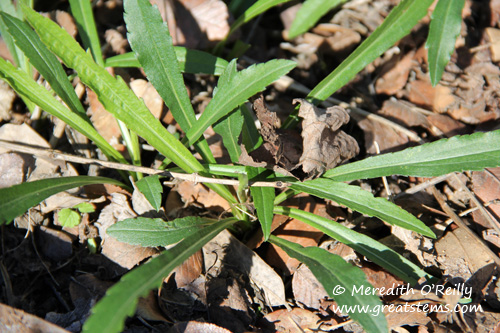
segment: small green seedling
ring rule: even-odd
[[[95,211],[95,207],[91,203],[83,202],[73,207],[73,209],[69,208],[65,208],[60,210],[57,214],[57,220],[61,226],[71,228],[76,226],[80,224],[81,220],[81,214],[86,213],[90,213]]]

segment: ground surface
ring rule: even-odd
[[[383,117],[388,123],[351,111],[351,122],[342,128],[359,142],[360,152],[353,160],[454,136],[499,129],[500,73],[500,0],[474,1],[466,0],[461,33],[456,43],[456,49],[439,85],[432,88],[428,75],[425,45],[429,16],[413,29],[412,33],[363,70],[356,78],[333,97],[349,105]],[[471,305],[481,305],[483,310],[463,313],[387,313],[390,328],[398,332],[455,331],[486,332],[499,329],[500,291],[498,272],[500,197],[500,168],[481,172],[464,173],[433,179],[389,177],[387,186],[379,179],[355,183],[376,196],[387,197],[425,222],[438,236],[436,240],[425,239],[404,229],[391,228],[380,220],[364,217],[335,203],[303,195],[290,199],[287,204],[327,217],[390,246],[451,286],[471,288]],[[105,228],[112,223],[151,210],[141,198],[111,185],[72,191],[52,197],[9,225],[1,227],[1,302],[54,323],[70,331],[79,331],[91,307],[120,276],[157,253],[159,249],[129,246],[104,235]],[[276,331],[293,332],[323,330],[358,332],[362,328],[333,310],[333,303],[307,267],[261,240],[261,235],[257,232],[240,241],[225,231],[167,279],[163,287],[140,302],[136,317],[127,321],[126,332]],[[299,67],[289,74],[296,84],[284,89],[283,79],[263,93],[266,106],[283,120],[293,109],[292,100],[308,93],[293,87],[314,87],[381,23],[397,0],[366,1],[353,0],[322,19],[322,23],[308,33],[293,40],[285,39],[297,8],[292,6],[277,7],[244,27],[235,38],[252,45],[238,63],[243,66],[276,58],[294,59]],[[101,159],[92,149],[81,149],[86,143],[76,132],[62,128],[52,117],[30,115],[21,100],[8,88],[2,86],[0,139],[16,142],[21,136],[25,143],[56,149],[72,154]],[[206,50],[227,33],[227,7],[219,0],[196,0],[175,2],[156,0],[163,15],[176,14],[168,19],[176,44]],[[276,216],[273,224],[274,234],[305,246],[320,246],[361,268],[374,286],[387,288],[404,283],[352,250],[299,221]],[[9,186],[23,181],[63,175],[94,175],[119,176],[114,171],[93,166],[73,164],[5,151],[0,156],[1,187]],[[186,216],[220,217],[230,207],[203,185],[185,181],[164,186],[163,208],[169,219]],[[106,57],[128,52],[121,0],[95,1],[95,13]],[[150,109],[170,130],[182,133],[141,71],[136,69],[115,69],[144,100]],[[77,85],[92,120],[102,135],[125,153],[118,128],[90,91]],[[209,100],[217,79],[209,76],[186,75],[185,80],[196,111],[201,113]],[[91,202],[96,211],[83,214],[80,226],[62,229],[56,215],[60,209],[73,207],[82,202]],[[67,2],[39,1],[36,10],[47,12],[75,36],[76,28],[69,15]],[[206,135],[215,155],[222,164],[230,161],[219,140],[210,129]],[[386,304],[411,301],[436,302],[428,294],[411,300],[385,295],[383,299]],[[29,321],[26,317],[13,315],[12,309],[2,307],[0,317]],[[91,253],[87,239],[105,239],[96,254]],[[143,150],[144,165],[155,166],[155,153]],[[43,326],[45,331],[55,331],[53,327]],[[275,291],[271,297],[262,290]],[[9,57],[2,46],[2,57]],[[49,325],[33,318],[38,325]]]

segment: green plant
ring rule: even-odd
[[[224,185],[212,183],[206,184],[232,205],[234,217],[218,221],[202,218],[185,218],[167,222],[163,220],[140,218],[121,221],[108,229],[110,234],[119,240],[145,246],[159,246],[176,245],[125,275],[95,307],[83,330],[117,332],[123,328],[124,319],[134,313],[138,298],[160,285],[164,277],[221,231],[240,221],[250,224],[244,211],[247,198],[245,190],[249,187],[265,239],[282,248],[289,254],[307,264],[325,288],[339,304],[378,306],[382,304],[378,296],[362,295],[354,297],[333,296],[333,286],[341,284],[347,288],[369,284],[361,270],[344,262],[342,258],[317,248],[304,248],[271,235],[271,222],[275,213],[301,220],[352,248],[395,275],[412,284],[423,278],[433,278],[410,261],[381,243],[332,221],[308,212],[280,205],[285,199],[302,192],[324,199],[330,199],[359,212],[430,237],[435,235],[425,224],[393,203],[342,181],[394,175],[434,176],[456,171],[475,170],[499,165],[500,149],[499,145],[500,131],[470,135],[439,141],[396,153],[372,157],[329,170],[319,178],[301,182],[264,169],[246,166],[217,165],[202,135],[209,126],[220,132],[233,162],[237,163],[241,150],[238,144],[240,135],[247,150],[251,151],[262,141],[244,105],[245,101],[294,68],[295,63],[285,60],[272,60],[237,72],[235,59],[229,63],[205,53],[173,47],[167,26],[163,23],[159,14],[146,0],[125,0],[125,18],[133,54],[103,61],[92,42],[92,24],[83,27],[93,57],[83,49],[62,29],[27,6],[21,6],[26,19],[34,31],[24,22],[4,12],[0,14],[1,20],[17,45],[65,103],[67,107],[58,102],[53,95],[34,82],[28,73],[0,59],[0,76],[21,95],[89,137],[110,159],[124,163],[128,162],[100,136],[82,111],[81,103],[74,99],[71,86],[56,56],[77,73],[82,82],[95,92],[103,106],[125,125],[131,139],[128,145],[137,147],[136,135],[144,139],[166,157],[165,166],[172,162],[185,172],[208,176],[225,177],[238,175],[240,187],[236,196]],[[425,15],[432,0],[404,0],[391,13],[380,27],[333,72],[309,94],[308,99],[316,104],[324,100],[354,77],[361,69],[403,37]],[[72,187],[105,182],[121,184],[115,180],[92,177],[52,179],[23,184],[0,190],[0,223],[6,223],[52,194]],[[186,134],[182,142],[170,134],[131,91],[120,77],[114,78],[103,68],[104,64],[141,66]],[[197,120],[187,95],[181,71],[195,70],[221,75],[213,97],[201,117]],[[387,331],[387,323],[382,313],[377,316],[353,312],[350,316],[370,332]],[[138,185],[155,208],[159,208],[158,197],[161,192],[157,177],[146,178]],[[257,180],[266,182],[283,181],[289,183],[289,189],[276,196],[274,188],[250,185]],[[91,15],[88,9],[78,7],[78,2],[71,1],[73,12],[83,17]],[[188,149],[192,144],[207,164],[200,164]],[[258,2],[263,10],[284,1]],[[290,126],[299,119],[292,115],[286,126]]]
[[[79,225],[81,221],[81,213],[90,213],[95,211],[95,207],[91,204],[86,202],[83,202],[71,208],[64,208],[60,210],[57,214],[57,218],[61,226],[70,228]]]
[[[357,73],[410,31],[424,15],[433,1],[429,0],[419,1],[403,0],[378,29],[327,78],[314,89],[308,97],[312,100],[322,101],[326,98],[321,91],[326,85],[329,91],[335,91],[347,83],[352,77],[348,73]],[[429,71],[432,85],[434,86],[438,83],[454,49],[456,39],[460,32],[462,19],[461,15],[465,0],[439,0],[433,12],[429,33],[426,46],[429,50],[428,56],[429,60]],[[349,1],[350,0],[305,0],[298,11],[289,31],[288,38],[292,39],[304,33],[314,26],[323,16],[333,9]],[[240,27],[273,7],[291,1],[289,0],[258,0],[241,13],[232,25],[227,37],[216,46],[215,53],[220,54],[228,38]],[[229,7],[233,9],[233,13],[237,12],[236,8],[242,7],[244,1],[233,1]]]

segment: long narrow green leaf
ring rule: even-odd
[[[256,149],[263,143],[263,139],[255,125],[255,121],[250,110],[245,103],[240,108],[242,113],[244,117],[244,121],[242,133],[242,142],[245,146],[248,153]]]
[[[112,147],[95,129],[89,122],[80,115],[72,112],[58,101],[44,88],[39,85],[22,70],[18,69],[3,59],[0,59],[0,77],[4,80],[20,95],[33,102],[47,112],[63,121],[90,139],[109,157],[122,163],[127,163],[123,156]]]
[[[125,185],[118,181],[110,178],[100,177],[77,176],[75,177],[69,177],[45,179],[24,183],[10,187],[0,189],[0,225],[11,221],[16,217],[22,214],[32,207],[54,194],[73,188],[93,184],[111,184],[124,187]]]
[[[0,33],[8,49],[11,54],[14,61],[17,66],[22,68],[22,64],[24,63],[24,58],[22,53],[17,47],[14,42],[13,37],[8,31],[7,27],[4,22],[2,18],[0,18]],[[0,1],[0,11],[8,14],[14,17],[20,18],[20,16],[16,10],[12,1]]]
[[[433,0],[402,0],[397,7],[394,8],[379,27],[352,53],[329,75],[322,81],[309,93],[308,98],[316,104],[321,101],[323,101],[351,80],[361,70],[393,45],[400,39],[408,34],[418,21],[426,15],[428,7],[432,4]]]
[[[105,108],[117,118],[127,124],[130,129],[145,139],[161,153],[169,158],[182,169],[190,173],[202,172],[206,170],[194,157],[187,148],[162,126],[158,119],[154,117],[141,100],[131,91],[120,77],[114,78],[102,67],[96,64],[93,60],[78,44],[69,34],[49,19],[44,17],[24,5],[23,10],[29,23],[35,30],[44,44],[69,67],[74,69],[79,75],[80,79],[94,91]],[[235,199],[227,188],[219,184],[208,185],[227,201],[234,203]]]
[[[225,147],[229,154],[230,158],[233,163],[238,163],[240,154],[241,154],[241,149],[238,141],[243,128],[244,118],[241,112],[241,106],[235,110],[222,118],[217,122],[213,126],[214,131],[222,137],[223,143]]]
[[[148,247],[165,246],[177,243],[197,231],[217,223],[217,220],[191,216],[192,217],[179,218],[172,221],[165,221],[159,218],[151,218],[139,217],[125,220],[118,222],[107,229],[107,233],[121,242]]]
[[[87,0],[82,1],[78,0],[70,0],[70,5],[73,16],[75,19],[78,30],[85,48],[90,50],[93,56],[94,60],[99,66],[104,67],[104,62],[101,50],[101,46],[91,4],[91,1]],[[129,128],[122,120],[118,119],[117,121],[122,135],[122,137],[125,142],[127,150],[134,165],[141,165],[141,160],[139,140],[136,134],[130,132]]]
[[[239,147],[238,140],[242,130],[244,120],[239,108],[237,108],[213,124],[212,126],[215,132],[222,136],[223,143],[227,150],[233,163],[237,163],[242,149]],[[219,90],[224,88],[237,75],[236,62],[232,61],[226,68],[223,76],[219,80],[218,85],[214,90],[213,95],[216,96]]]
[[[481,170],[485,168],[500,166],[500,130],[484,133],[475,133],[471,135],[457,136],[422,145],[417,147],[409,148],[399,152],[375,156],[356,162],[343,165],[326,172],[323,177],[331,178],[337,181],[347,181],[357,179],[363,179],[394,175],[399,175],[425,177],[430,177],[467,170]]]
[[[331,10],[341,4],[348,0],[306,0],[301,7],[297,13],[293,22],[289,30],[289,34],[288,38],[292,39],[303,33],[307,31],[317,23],[319,19]]]
[[[363,214],[377,217],[388,223],[402,227],[419,233],[429,237],[436,238],[431,229],[422,222],[406,211],[393,203],[383,198],[376,198],[369,192],[364,190],[357,186],[350,185],[340,182],[336,182],[329,179],[319,178],[318,179],[302,182],[296,182],[291,185],[292,189],[297,190],[314,195],[321,198],[329,199],[346,206]]]
[[[75,69],[84,83],[94,90],[106,109],[128,125],[137,133],[142,136],[162,153],[167,156],[171,156],[175,163],[190,173],[204,170],[186,148],[181,145],[159,122],[149,111],[143,103],[132,92],[121,78],[114,78],[103,68],[97,65],[87,53],[62,29],[49,19],[45,18],[27,7],[22,7],[30,24],[34,27],[44,44],[69,67]]]
[[[197,50],[189,49],[183,47],[175,46],[174,48],[178,63],[181,71],[185,73],[198,74],[198,73],[215,75],[218,76],[222,74],[228,63],[226,60],[215,56],[209,53]],[[137,59],[134,52],[129,52],[124,54],[111,57],[105,60],[105,67],[141,67],[141,65]]]
[[[71,110],[90,122],[87,117],[86,113],[79,99],[62,66],[58,60],[46,47],[40,40],[36,33],[30,28],[28,24],[16,18],[5,13],[0,13],[3,22],[5,22],[9,32],[15,40],[16,44],[24,53],[29,59],[31,63],[45,79],[56,93],[66,104]]]
[[[122,331],[124,326],[124,321],[127,316],[132,316],[136,307],[139,297],[144,296],[152,289],[160,286],[164,278],[176,267],[182,263],[219,233],[234,223],[235,219],[228,219],[215,223],[200,230],[197,230],[187,237],[179,244],[139,267],[124,275],[120,281],[108,290],[104,298],[99,301],[92,311],[93,313],[86,322],[83,328],[83,332],[105,332],[109,333]]]
[[[434,86],[440,81],[444,68],[450,59],[455,47],[455,43],[456,39],[460,33],[462,18],[461,14],[466,0],[439,0],[431,16],[432,21],[430,25],[428,38],[426,44],[428,51],[428,57],[429,71],[432,85]]]
[[[272,60],[265,63],[253,65],[241,71],[237,72],[231,80],[222,86],[218,85],[218,92],[207,106],[200,118],[191,129],[187,132],[188,144],[190,145],[198,140],[206,129],[221,118],[233,110],[255,94],[263,90],[270,84],[282,76],[286,74],[296,66],[295,62],[287,60]],[[224,81],[229,69],[232,65],[230,63],[220,78],[220,81]],[[234,67],[235,60],[232,61]]]
[[[271,8],[284,3],[291,1],[292,0],[259,0],[250,7],[239,17],[235,20],[231,26],[230,31],[228,35],[229,36],[242,25],[247,23],[259,15],[264,13]]]
[[[365,235],[359,233],[336,222],[305,211],[293,208],[278,206],[274,206],[274,213],[283,215],[300,220],[323,232],[329,236],[347,245],[372,261],[403,280],[413,285],[417,283],[420,278],[432,279],[433,277],[414,264],[403,256],[379,242]]]
[[[340,308],[344,306],[351,309],[351,311],[346,310],[352,318],[361,324],[366,332],[388,332],[388,328],[387,321],[383,312],[383,305],[378,296],[372,293],[366,294],[358,290],[372,290],[373,287],[368,282],[364,273],[361,269],[346,262],[339,256],[317,247],[307,247],[305,248],[298,244],[271,235],[270,242],[280,247],[289,255],[307,265],[312,272],[325,289],[329,296],[334,298]],[[370,310],[365,312],[359,309],[363,307]],[[341,290],[344,292],[337,292]]]
[[[176,121],[185,132],[195,125],[196,119],[195,113],[189,98],[176,56],[168,27],[163,20],[158,9],[153,7],[148,0],[126,0],[124,3],[125,13],[124,17],[128,32],[128,39],[131,46],[149,79],[169,108]],[[196,147],[206,162],[215,164],[215,160],[205,140],[201,140],[196,143]]]
[[[274,216],[273,212],[275,195],[275,189],[271,187],[250,187],[250,189],[257,215],[260,222],[263,233],[264,239],[267,240],[271,232],[272,221]],[[258,176],[263,173],[267,173],[269,171],[264,168],[247,167],[247,172],[249,180],[257,180]]]
[[[95,62],[102,66],[104,65],[101,47],[92,9],[91,1],[87,0],[69,0],[72,14],[74,18],[81,38],[85,48],[90,49],[94,58]]]
[[[0,34],[5,42],[8,49],[11,54],[16,66],[24,70],[30,76],[32,76],[33,71],[31,66],[28,60],[22,51],[16,46],[14,41],[1,17],[0,18]],[[13,2],[5,0],[7,1],[0,1],[0,11],[8,14],[19,19],[23,18],[22,12],[19,8],[15,9]],[[30,112],[33,112],[35,105],[32,101],[27,98],[20,96],[23,100],[27,107]]]

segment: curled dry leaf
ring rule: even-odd
[[[341,130],[341,126],[348,123],[350,118],[346,110],[338,106],[331,107],[326,109],[321,109],[306,101],[301,99],[296,99],[292,102],[301,104],[298,115],[303,119],[302,125],[303,153],[299,161],[302,166],[303,171],[308,175],[308,179],[319,177],[326,171],[333,168],[341,163],[354,157],[359,153],[359,148],[355,139]]]
[[[341,130],[341,126],[349,122],[349,114],[342,108],[337,106],[324,109],[319,108],[302,99],[295,99],[293,103],[300,103],[299,117],[303,118],[302,127],[302,145],[297,133],[293,131],[280,129],[280,122],[276,114],[268,110],[264,103],[262,95],[253,104],[257,117],[261,123],[261,132],[264,142],[259,148],[248,154],[243,145],[239,164],[260,167],[265,167],[288,176],[292,176],[302,180],[313,179],[318,177],[328,170],[357,155],[359,150],[356,140]]]

